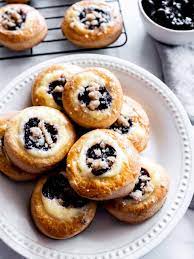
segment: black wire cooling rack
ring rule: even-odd
[[[31,49],[22,52],[18,52],[12,51],[0,45],[0,60],[3,60],[17,58],[30,57],[44,55],[65,53],[76,52],[86,50],[92,50],[88,49],[79,48],[74,45],[65,38],[62,33],[60,27],[61,21],[64,15],[66,9],[77,1],[73,0],[31,0],[31,6],[35,7],[45,18],[47,22],[48,28],[48,34],[44,41],[38,45]],[[105,48],[107,49],[120,47],[126,44],[127,40],[127,34],[124,25],[122,33],[115,43]],[[107,0],[110,4],[114,5],[119,9],[122,14],[119,0]],[[0,6],[6,5],[4,0],[0,0]]]

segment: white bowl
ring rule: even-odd
[[[194,41],[194,30],[175,30],[164,27],[160,25],[155,22],[146,14],[142,5],[142,0],[138,0],[138,4],[140,12],[140,15],[144,25],[148,33],[149,34],[155,39],[163,43],[173,45],[179,45],[188,43]]]
[[[0,113],[4,113],[11,110],[19,110],[31,104],[31,89],[35,76],[46,66],[57,63],[61,64],[68,63],[84,67],[93,66],[100,66],[109,69],[114,72],[121,82],[125,94],[130,96],[142,104],[149,116],[151,128],[151,134],[149,143],[147,148],[142,155],[156,161],[166,168],[169,173],[171,180],[169,192],[167,199],[162,209],[153,217],[142,224],[132,225],[122,224],[115,220],[103,210],[98,210],[96,217],[88,229],[79,235],[68,240],[58,241],[52,240],[40,234],[32,223],[28,209],[30,198],[34,183],[20,183],[16,184],[0,174],[0,238],[8,245],[21,254],[26,258],[41,259],[120,259],[139,258],[148,252],[161,242],[172,230],[179,221],[186,211],[192,198],[194,188],[193,185],[194,179],[193,168],[194,144],[192,140],[193,130],[188,117],[183,107],[180,102],[167,86],[154,76],[145,70],[135,65],[123,60],[109,56],[101,55],[82,54],[80,55],[68,55],[44,62],[24,72],[10,83],[4,90],[0,92]]]

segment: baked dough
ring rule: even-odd
[[[165,202],[169,186],[169,178],[165,170],[159,165],[147,159],[142,158],[141,165],[141,173],[134,189],[129,195],[123,198],[112,200],[107,202],[105,206],[109,213],[118,219],[125,222],[130,223],[140,223],[153,216],[157,212],[158,212]]]
[[[114,42],[120,35],[122,31],[123,24],[121,16],[118,10],[107,2],[96,0],[84,0],[76,3],[69,8],[66,12],[61,27],[62,27],[62,31],[68,40],[79,46],[86,48],[97,48],[104,47]]]
[[[103,68],[99,68],[91,67],[73,76],[67,83],[63,93],[63,105],[66,112],[73,120],[81,126],[88,128],[105,128],[110,126],[114,122],[115,122],[119,115],[121,110],[123,99],[123,94],[122,89],[120,83],[113,73]]]
[[[24,171],[14,165],[10,160],[6,154],[4,148],[4,136],[6,128],[7,128],[8,118],[2,117],[0,119],[0,170],[1,172],[12,180],[17,181],[26,181],[33,180],[37,177],[35,174],[31,174]]]
[[[139,156],[136,150],[132,144],[128,143],[127,148],[118,134],[113,131],[109,130],[98,129],[89,132],[81,137],[71,148],[67,158],[67,177],[74,190],[81,196],[95,200],[106,200],[124,196],[134,189],[140,170]]]
[[[35,188],[32,195],[31,200],[31,213],[34,221],[39,230],[44,234],[49,237],[56,239],[66,239],[74,236],[78,234],[88,227],[95,215],[96,211],[96,204],[94,201],[90,201],[77,195],[70,186],[66,178],[65,177],[64,173],[59,173],[51,176],[40,179]]]
[[[124,96],[122,109],[120,115],[117,120],[110,128],[122,135],[125,138],[132,142],[137,150],[140,152],[144,150],[146,147],[149,140],[149,119],[145,111],[141,105],[131,98],[127,96]]]
[[[33,105],[42,106],[47,106],[55,108],[61,110],[63,109],[62,98],[62,93],[65,85],[72,75],[76,73],[81,71],[81,68],[73,65],[66,64],[66,65],[59,64],[55,64],[46,68],[42,71],[39,74],[35,80],[35,81],[32,88],[32,101]]]
[[[49,170],[59,163],[65,156],[75,141],[76,137],[74,129],[71,123],[67,117],[59,111],[53,108],[41,106],[33,106],[25,109],[11,119],[5,132],[4,141],[7,154],[12,162],[25,171],[32,173],[40,173]]]
[[[34,8],[24,4],[10,4],[0,8],[0,43],[5,46],[9,48],[17,51],[21,51],[27,49],[29,49],[41,42],[45,38],[47,34],[47,27],[46,22],[43,16],[36,10]]]

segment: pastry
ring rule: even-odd
[[[169,186],[169,178],[165,171],[161,166],[146,159],[142,157],[141,166],[141,172],[137,182],[133,190],[130,194],[123,198],[112,200],[107,202],[105,206],[109,213],[118,219],[125,222],[130,223],[138,223],[142,222],[151,217],[162,207],[165,201]]]
[[[61,27],[62,27],[62,31],[68,40],[77,45],[86,48],[97,48],[104,47],[114,42],[121,34],[123,25],[121,16],[118,10],[110,4],[106,2],[102,1],[94,0],[87,0],[78,2],[73,5],[66,11]]]
[[[62,103],[62,94],[64,87],[66,83],[72,75],[78,72],[82,69],[76,66],[70,65],[55,64],[48,67],[41,71],[35,80],[35,81],[32,88],[32,101],[33,105],[47,106],[55,108],[61,110],[63,106]]]
[[[108,127],[115,122],[120,113],[122,105],[123,100],[123,96],[122,89],[120,83],[116,77],[109,71],[105,69],[101,68],[88,68],[83,71],[73,76],[66,84],[63,94],[63,105],[66,112],[72,119],[82,127],[91,128],[104,128]]]
[[[66,239],[74,236],[78,234],[88,227],[95,215],[96,211],[96,204],[94,201],[90,201],[77,195],[73,189],[70,186],[63,172],[57,174],[46,177],[40,179],[35,188],[32,195],[31,200],[31,213],[34,221],[39,230],[47,236],[56,239]]]
[[[132,144],[128,143],[128,149],[126,149],[125,143],[123,143],[122,139],[118,134],[110,130],[98,129],[89,132],[81,137],[73,146],[70,150],[67,157],[67,167],[66,174],[71,186],[80,196],[95,200],[106,200],[124,196],[134,189],[140,170],[139,156],[136,150]]]
[[[46,22],[43,16],[36,10],[34,8],[24,4],[10,4],[0,8],[0,43],[5,46],[9,48],[17,51],[21,51],[27,49],[29,49],[41,42],[45,38],[47,34],[47,27]]]
[[[117,132],[127,139],[133,143],[135,147],[139,152],[143,151],[146,147],[149,139],[149,120],[147,115],[141,105],[131,98],[127,96],[124,96],[122,109],[120,115],[117,120],[110,128]]]
[[[31,174],[24,171],[14,165],[10,160],[6,154],[4,148],[4,136],[6,128],[7,128],[8,118],[2,117],[0,119],[0,171],[5,175],[11,179],[15,181],[26,181],[33,180],[37,177],[36,174]]]
[[[8,126],[5,132],[4,141],[6,152],[11,161],[20,168],[30,173],[40,173],[49,170],[59,163],[66,155],[75,140],[75,132],[71,123],[67,117],[59,111],[53,108],[41,106],[36,106],[27,108],[20,112],[9,121]]]

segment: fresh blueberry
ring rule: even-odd
[[[171,29],[186,30],[193,29],[194,27],[194,1],[192,0],[163,0],[161,1],[157,0],[142,0],[142,4],[145,11],[148,16],[157,23],[163,26]]]

